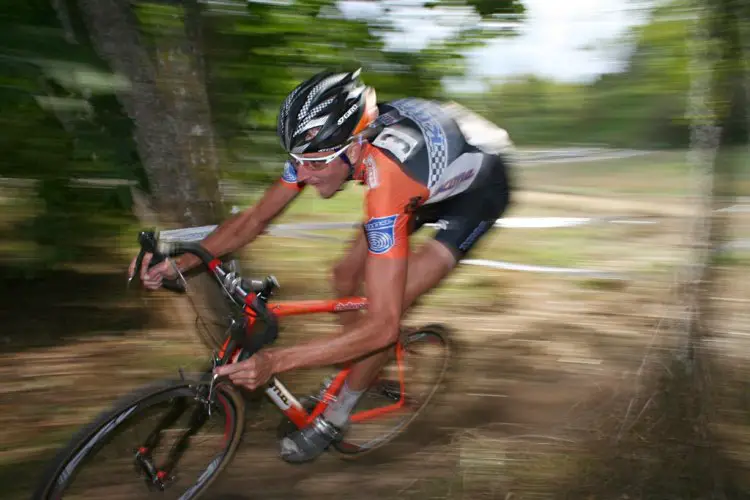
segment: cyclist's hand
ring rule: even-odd
[[[273,364],[267,352],[268,351],[260,351],[244,361],[218,367],[214,371],[215,374],[221,376],[228,376],[233,383],[237,385],[243,386],[251,390],[254,390],[268,382],[273,374]]]
[[[164,279],[176,279],[176,274],[169,259],[164,260],[150,269],[148,267],[154,254],[146,253],[143,258],[141,268],[139,271],[141,280],[145,288],[151,290],[155,290],[161,287]],[[132,277],[136,271],[135,266],[137,258],[134,258],[129,267],[129,276]]]

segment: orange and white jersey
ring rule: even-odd
[[[401,258],[408,254],[408,222],[412,213],[419,207],[448,199],[481,186],[488,176],[492,163],[485,161],[488,155],[494,155],[502,151],[488,151],[486,147],[467,137],[465,121],[458,119],[458,114],[435,102],[410,98],[379,104],[379,116],[364,133],[369,140],[360,163],[355,170],[354,179],[363,183],[368,187],[365,206],[366,214],[365,228],[371,256]],[[292,163],[287,161],[281,181],[287,187],[298,190],[303,187],[297,180],[296,171]]]

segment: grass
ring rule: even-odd
[[[478,243],[469,258],[542,266],[604,270],[616,262],[618,272],[624,267],[636,268],[642,272],[649,272],[651,264],[639,261],[655,244],[653,238],[664,233],[664,227],[659,225],[620,225],[596,223],[572,228],[538,229],[495,228]],[[355,229],[310,232],[332,238],[331,240],[301,239],[263,236],[251,245],[246,252],[253,275],[275,274],[282,284],[279,299],[316,298],[331,296],[332,291],[329,277],[332,266],[343,256]],[[560,275],[522,273],[465,265],[458,268],[423,302],[433,305],[468,305],[495,310],[508,307],[510,291],[516,287],[516,281],[525,279],[554,280]],[[321,200],[312,189],[306,190],[277,222],[355,222],[362,219],[364,188],[352,184],[330,200]],[[558,207],[552,202],[545,206],[533,204],[518,204],[509,211],[508,216],[570,216],[570,207]],[[640,180],[648,166],[643,165],[644,157],[626,160],[627,167],[622,175]],[[604,280],[578,280],[581,288],[599,290],[610,289]],[[432,236],[434,231],[427,227],[414,236],[414,248]],[[601,184],[615,191],[620,184],[620,178],[613,176]],[[664,164],[666,174],[678,170],[673,164]],[[543,166],[519,170],[533,173],[542,172]],[[550,165],[549,170],[561,168],[570,169],[570,164]],[[595,169],[591,163],[582,167],[592,173]],[[667,158],[672,158],[674,153],[665,153]]]
[[[523,189],[542,189],[585,192],[614,197],[644,192],[659,193],[670,192],[683,194],[686,188],[687,166],[683,152],[658,152],[646,156],[598,162],[562,163],[516,168],[517,185]],[[471,256],[478,259],[498,260],[524,264],[558,267],[596,267],[596,263],[606,259],[600,244],[608,238],[621,236],[607,227],[592,225],[570,229],[530,230],[518,229],[496,229],[484,237]],[[283,283],[298,281],[309,283],[309,288],[322,288],[328,293],[328,270],[345,251],[347,243],[354,234],[353,230],[318,231],[314,233],[337,238],[332,241],[264,236],[250,246],[246,254],[254,269],[279,275]],[[320,199],[313,189],[307,189],[275,223],[313,222],[355,222],[363,218],[364,187],[351,184],[328,201]],[[552,202],[544,205],[520,203],[510,209],[508,216],[558,216],[571,214],[571,207],[558,207]],[[134,236],[137,228],[128,226],[120,230],[111,245],[113,257],[126,261],[137,249]],[[507,271],[461,268],[467,277],[483,274],[502,275]],[[241,206],[249,206],[263,194],[256,191],[248,195]],[[418,245],[434,232],[427,227],[414,238]],[[22,242],[5,241],[2,246],[15,253]],[[622,236],[633,237],[633,233]]]
[[[515,174],[518,186],[523,189],[603,196],[650,198],[666,198],[682,197],[694,194],[696,190],[694,166],[690,164],[687,151],[656,151],[646,155],[627,158],[596,161],[539,164],[516,169]],[[737,194],[750,192],[750,164],[747,160],[746,149],[738,148],[726,152],[729,170],[733,179],[732,190]]]
[[[517,169],[516,175],[519,187],[524,189],[562,192],[602,196],[685,196],[691,192],[691,169],[684,152],[656,152],[643,156],[597,161],[541,164]]]
[[[746,250],[745,251],[739,250],[730,250],[732,251],[727,251],[720,254],[715,258],[715,264],[719,266],[728,267],[745,267],[750,265],[750,252]]]

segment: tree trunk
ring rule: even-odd
[[[691,80],[687,114],[690,121],[690,145],[689,160],[692,165],[696,182],[697,211],[690,237],[692,253],[683,284],[681,301],[684,311],[679,356],[689,371],[695,369],[696,354],[705,333],[707,288],[711,266],[713,244],[712,235],[715,163],[720,131],[716,121],[712,97],[715,86],[715,73],[717,62],[712,56],[709,44],[713,39],[708,29],[710,9],[698,2],[692,40],[688,41],[691,56],[690,69]]]
[[[217,223],[223,218],[224,212],[218,187],[218,169],[207,99],[202,81],[202,73],[193,62],[193,54],[200,54],[200,47],[188,40],[184,31],[175,29],[157,39],[156,62],[151,59],[128,0],[79,0],[95,49],[114,71],[127,77],[132,85],[129,91],[119,93],[118,97],[128,115],[135,123],[135,138],[137,147],[148,177],[151,193],[163,224],[198,225]]]
[[[740,55],[742,63],[742,79],[744,88],[745,104],[744,114],[747,137],[746,136],[747,143],[746,147],[750,149],[750,6],[745,5],[743,10],[739,10],[738,14],[739,20]]]
[[[188,2],[188,9],[178,9],[184,20],[183,25],[166,27],[154,36],[155,46],[150,51],[129,0],[78,0],[94,47],[114,72],[124,75],[130,82],[130,90],[118,92],[117,96],[127,114],[134,122],[134,139],[148,178],[150,195],[148,203],[155,209],[160,227],[193,226],[219,223],[226,216],[219,189],[218,158],[215,147],[208,98],[205,90],[198,4],[194,1]],[[191,280],[190,288],[194,295],[193,301],[210,322],[216,322],[227,313],[226,306],[210,276],[203,273]]]
[[[711,330],[711,298],[713,291],[714,260],[727,241],[727,213],[719,210],[735,200],[734,170],[736,161],[730,149],[744,133],[748,122],[747,98],[750,94],[747,78],[748,63],[744,56],[743,37],[744,23],[742,5],[731,0],[714,0],[706,3],[692,46],[692,76],[689,114],[691,118],[691,158],[700,187],[700,212],[697,217],[692,241],[694,254],[690,267],[690,275],[685,289],[686,325],[682,356],[691,369],[696,361],[696,353],[703,339]]]

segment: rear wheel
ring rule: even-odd
[[[72,439],[66,448],[59,453],[45,473],[34,498],[45,499],[74,498],[141,498],[152,494],[167,498],[194,499],[204,492],[231,460],[240,442],[244,424],[244,403],[238,391],[230,385],[218,384],[212,388],[210,400],[208,383],[189,381],[166,381],[142,389],[122,399]]]
[[[448,329],[441,325],[428,325],[403,335],[402,340],[402,368],[404,388],[403,393],[403,406],[396,410],[356,422],[357,414],[367,411],[375,411],[397,404],[402,397],[399,369],[397,359],[384,368],[379,378],[360,400],[352,415],[353,419],[342,441],[333,444],[334,449],[346,457],[356,457],[373,451],[392,441],[420,416],[444,382],[451,356],[451,349],[448,338]]]

